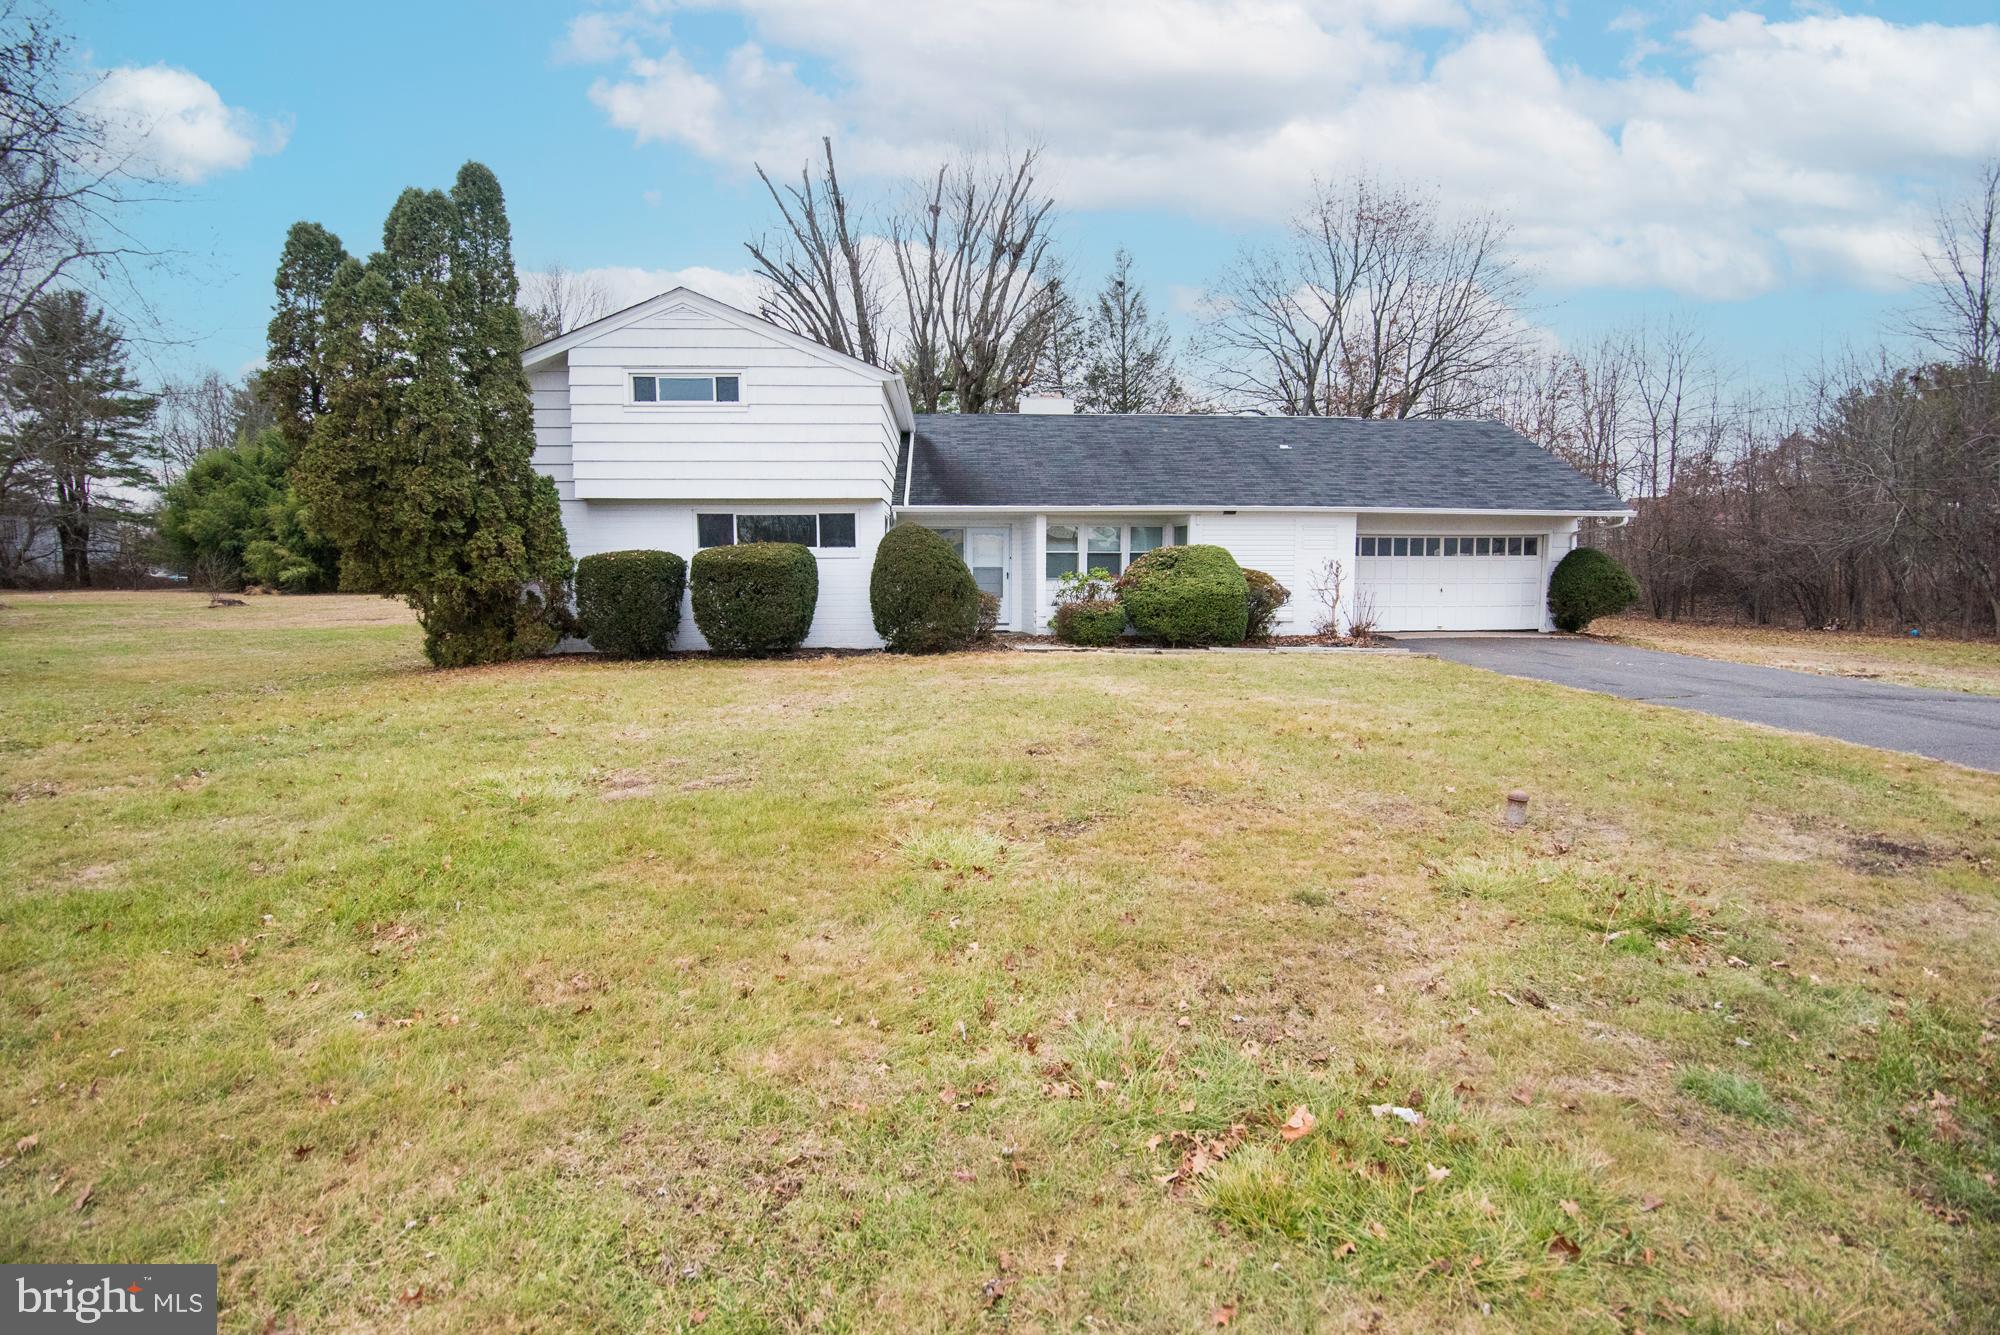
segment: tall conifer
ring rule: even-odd
[[[357,575],[410,602],[425,630],[425,653],[440,667],[532,656],[553,646],[566,612],[571,566],[554,486],[531,468],[532,420],[513,299],[515,288],[503,199],[490,171],[468,163],[453,193],[406,189],[385,223],[383,248],[363,266],[349,262],[336,274],[327,299],[328,402],[299,461],[298,476],[318,524],[338,540]]]
[[[259,381],[259,392],[276,417],[288,445],[296,451],[310,433],[312,421],[325,407],[325,375],[326,301],[335,274],[348,257],[337,236],[315,222],[300,221],[291,227],[282,251],[275,280],[276,304],[267,332],[267,366]]]

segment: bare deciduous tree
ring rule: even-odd
[[[88,109],[87,84],[71,67],[73,51],[45,8],[18,0],[0,0],[0,348],[13,348],[23,321],[42,295],[60,285],[85,286],[123,275],[125,264],[150,253],[120,228],[116,216],[146,180],[129,159],[108,151],[107,126]]]
[[[1495,213],[1447,219],[1433,195],[1360,177],[1343,184],[1319,186],[1311,203],[1292,223],[1286,244],[1245,254],[1206,294],[1208,313],[1201,346],[1215,385],[1246,407],[1287,414],[1394,417],[1467,415],[1483,407],[1494,380],[1518,361],[1525,345],[1518,311],[1527,285],[1502,252],[1508,228]]]
[[[892,221],[890,232],[907,313],[909,346],[902,362],[917,410],[973,413],[1011,408],[1031,381],[1060,302],[1061,274],[1051,249],[1053,200],[1037,183],[1038,148],[992,159],[971,155],[941,166],[913,202]]]
[[[855,205],[838,177],[831,141],[822,139],[823,163],[802,168],[797,185],[775,183],[760,165],[758,173],[778,210],[781,227],[746,246],[767,289],[762,315],[849,356],[901,370],[916,410],[976,412],[1013,407],[1022,391],[1048,373],[1044,352],[1065,311],[1061,275],[1052,247],[1053,201],[1037,181],[1038,149],[993,156],[965,154],[944,163],[889,207]],[[893,257],[894,285],[879,281],[874,262],[884,248]],[[870,218],[880,223],[882,235],[868,232]]]
[[[824,168],[816,175],[812,167],[801,168],[798,185],[777,186],[761,166],[756,169],[784,224],[776,235],[745,243],[755,272],[769,286],[760,313],[767,319],[870,364],[882,365],[883,300],[861,216],[852,209],[838,176],[830,138],[823,138]]]
[[[1065,284],[1053,297],[1048,324],[1048,331],[1029,389],[1034,393],[1074,398],[1082,392],[1087,366],[1087,321]]]
[[[1927,305],[1909,320],[1910,330],[1965,365],[2000,371],[2000,157],[1985,163],[1967,196],[1939,203],[1932,220],[1933,235],[1923,257],[1933,280],[1927,287]]]
[[[157,471],[162,484],[176,481],[203,452],[233,445],[242,426],[247,397],[242,386],[226,380],[212,370],[199,378],[167,382],[158,392],[153,437]]]
[[[524,342],[530,345],[560,336],[606,315],[611,309],[610,297],[595,279],[571,270],[558,262],[524,276],[518,306],[521,313]]]

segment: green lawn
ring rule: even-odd
[[[0,1261],[217,1261],[227,1331],[1113,1328],[1648,1329],[1992,1329],[1999,1320],[2000,779],[1398,656],[873,656],[762,663],[554,661],[456,673],[425,671],[407,617],[379,599],[266,599],[210,612],[192,595],[0,596]],[[1510,834],[1496,817],[1509,787],[1533,793],[1531,826]]]

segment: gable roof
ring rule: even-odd
[[[1107,507],[1518,510],[1571,514],[1624,512],[1621,500],[1499,422],[1200,415],[938,415],[919,415],[909,446],[902,452],[895,494],[903,506],[967,506],[1094,509]]]
[[[684,286],[678,286],[526,349],[522,356],[523,368],[529,371],[565,355],[574,348],[665,310],[686,307],[780,341],[821,361],[872,378],[888,387],[900,428],[907,430],[912,426],[912,411],[901,375],[827,347],[817,341]]]

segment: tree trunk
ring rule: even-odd
[[[64,582],[68,587],[86,588],[92,586],[89,561],[90,527],[88,520],[75,516],[67,516],[58,521],[57,529],[61,552]]]

